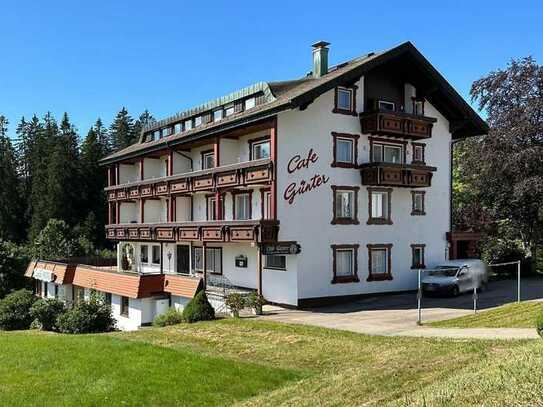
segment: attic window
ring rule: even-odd
[[[187,131],[191,129],[192,129],[193,125],[192,127],[192,121],[191,119],[184,121],[184,127],[185,131]]]
[[[176,123],[174,127],[174,133],[176,134],[181,132],[182,130],[182,124],[180,123]]]
[[[335,90],[335,105],[332,113],[339,113],[351,115],[356,115],[356,87],[337,87]]]
[[[245,102],[245,110],[251,109],[255,107],[256,103],[256,99],[253,97],[252,98],[246,99]]]
[[[395,104],[392,102],[380,100],[378,102],[378,106],[379,110],[388,111],[395,111]]]
[[[162,130],[162,137],[166,137],[172,134],[172,129],[171,127],[167,127],[163,129]]]
[[[195,127],[199,127],[202,123],[202,118],[201,116],[197,116],[194,120],[194,125]]]
[[[223,112],[222,109],[218,109],[220,110],[215,110],[213,113],[213,121],[216,122],[221,120],[223,116]]]
[[[225,108],[225,116],[227,117],[233,114],[234,114],[234,106],[233,104],[226,107]]]

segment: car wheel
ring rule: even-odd
[[[456,297],[460,294],[458,286],[454,286],[452,290],[452,294],[455,298]]]

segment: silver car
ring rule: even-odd
[[[428,272],[422,279],[421,283],[423,291],[427,293],[446,293],[456,295],[465,292],[472,292],[476,286],[478,290],[483,290],[486,286],[488,282],[488,267],[483,261],[476,259],[465,259],[463,260],[451,260],[441,263],[436,267]]]

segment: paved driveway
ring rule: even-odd
[[[340,305],[313,308],[306,310],[292,310],[269,306],[265,308],[266,314],[263,318],[284,322],[314,325],[369,334],[386,335],[433,336],[453,336],[462,337],[461,332],[457,333],[450,331],[417,327],[417,305],[415,293],[405,293],[370,297]],[[422,321],[426,322],[457,317],[473,313],[473,296],[468,293],[453,298],[447,297],[423,298]],[[517,280],[505,280],[490,281],[487,291],[479,294],[479,309],[483,310],[516,301],[517,291]],[[522,300],[529,300],[543,299],[543,278],[530,278],[523,281],[521,286]],[[521,337],[534,337],[535,330],[513,330]],[[475,333],[481,330],[471,330],[475,335],[463,335],[471,337],[479,337]],[[492,330],[482,330],[481,335],[490,334]],[[495,329],[494,334],[488,337],[501,337]],[[502,330],[505,336],[508,331]]]

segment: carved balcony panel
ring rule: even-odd
[[[435,167],[420,165],[410,165],[386,163],[369,163],[360,166],[361,170],[362,184],[372,186],[406,187],[407,188],[430,187],[433,173],[437,170]]]
[[[379,111],[375,112],[360,113],[361,132],[366,134],[381,135],[385,136],[403,138],[416,140],[430,138],[432,134],[433,123],[437,121],[436,119],[422,116],[412,115],[400,112],[386,112]]]

